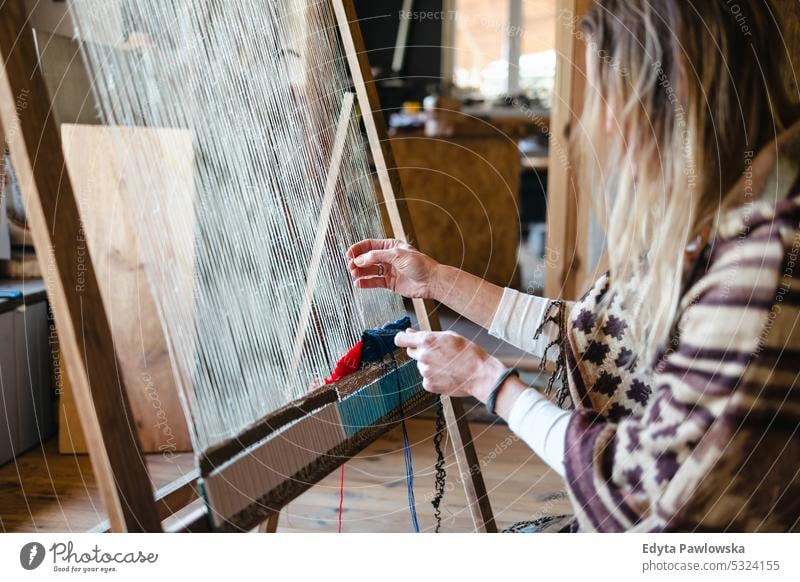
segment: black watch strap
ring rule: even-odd
[[[496,414],[495,410],[497,397],[501,389],[510,376],[514,376],[519,377],[519,373],[517,369],[513,368],[507,368],[498,378],[488,396],[485,404],[487,411],[491,414]]]

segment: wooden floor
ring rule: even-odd
[[[53,440],[0,468],[0,532],[63,532],[88,530],[105,519],[88,457],[57,454],[57,443]],[[534,456],[525,444],[515,438],[504,425],[473,424],[472,428],[494,512],[500,528],[545,514],[571,512],[561,479]],[[347,532],[411,532],[405,480],[400,430],[395,430],[383,437],[345,466],[343,529]],[[340,473],[336,472],[283,509],[278,531],[289,532],[336,532]],[[422,530],[433,528],[432,498],[434,453],[431,438],[434,424],[428,420],[413,420],[408,422],[414,465],[416,506]],[[447,491],[443,505],[443,531],[464,532],[472,529],[451,449],[447,446]],[[158,455],[148,455],[148,462],[155,487],[160,487],[194,468],[192,456],[187,454],[168,458]]]

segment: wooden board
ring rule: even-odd
[[[107,313],[131,407],[143,451],[172,453],[192,450],[191,441],[172,372],[167,346],[137,241],[141,234],[133,226],[136,209],[131,206],[138,194],[129,190],[128,185],[142,183],[128,175],[136,169],[125,163],[126,156],[134,156],[141,148],[162,153],[161,159],[171,160],[170,184],[163,184],[162,190],[171,194],[182,193],[178,200],[171,196],[170,204],[191,208],[193,196],[193,151],[189,132],[173,130],[114,128],[99,126],[65,124],[61,126],[64,155],[74,189],[79,200],[87,245],[97,271],[100,290]],[[72,418],[73,398],[68,381],[62,403],[61,417],[66,421],[61,428],[60,444],[62,452],[86,452],[82,435],[75,432]],[[191,275],[182,280],[187,288],[183,296],[191,299]],[[193,265],[185,265],[188,274]]]
[[[582,109],[585,81],[585,42],[575,33],[580,17],[587,12],[592,0],[558,0],[557,12],[556,51],[557,57],[553,104],[551,115],[550,160],[548,175],[548,229],[546,257],[545,296],[553,298],[575,299],[581,292],[582,270],[586,266],[588,224],[590,203],[588,195],[578,192],[574,161],[569,156],[569,136],[579,117]]]

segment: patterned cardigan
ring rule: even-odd
[[[800,196],[798,126],[757,155],[737,186],[745,203],[724,213],[712,238],[688,274],[672,341],[651,366],[631,364],[632,351],[623,308],[615,297],[603,312],[596,308],[609,286],[605,275],[570,310],[565,327],[564,353],[570,394],[576,406],[567,430],[565,461],[568,489],[581,531],[797,531],[800,527],[800,284],[794,278],[800,271]]]

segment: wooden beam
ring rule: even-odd
[[[198,489],[197,480],[199,476],[199,470],[194,470],[188,473],[158,489],[155,494],[155,498],[160,519],[164,522],[198,499]],[[111,531],[110,523],[105,520],[91,529],[89,533],[105,533]]]
[[[53,118],[47,89],[38,66],[33,34],[28,24],[24,3],[20,1],[0,2],[0,58],[5,65],[0,72],[0,118],[23,195],[33,239],[42,267],[61,342],[60,346],[71,378],[77,403],[82,410],[81,419],[99,489],[114,531],[160,531],[161,527],[151,486],[113,348],[113,340],[90,257],[86,246],[77,204],[69,177],[66,173],[59,133]]]
[[[415,236],[387,133],[377,90],[371,75],[371,71],[353,0],[333,0],[333,5],[360,108],[383,196],[394,237],[414,244]],[[453,440],[455,454],[476,532],[493,532],[497,530],[469,428],[460,403],[454,399],[442,397],[448,430]],[[441,330],[432,302],[414,298],[413,303],[420,330]]]
[[[211,533],[208,509],[205,502],[201,499],[197,499],[180,511],[164,521],[164,531],[170,533]]]
[[[556,46],[557,62],[553,105],[551,113],[550,156],[548,175],[548,218],[545,283],[545,296],[553,298],[575,299],[581,290],[581,271],[586,264],[586,248],[589,214],[588,200],[583,200],[577,186],[577,177],[569,146],[570,136],[581,113],[585,83],[585,43],[576,33],[577,21],[590,8],[591,0],[557,0]]]

